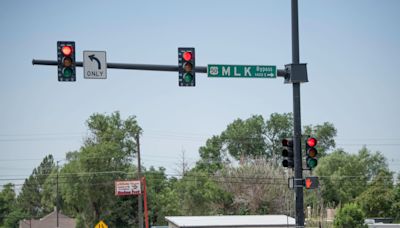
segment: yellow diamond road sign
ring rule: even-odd
[[[100,222],[94,227],[97,228],[108,228],[107,224],[105,224],[101,219]]]

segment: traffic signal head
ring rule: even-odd
[[[71,41],[58,41],[57,44],[57,50],[58,72],[58,81],[76,81],[76,71],[75,50],[75,42]]]
[[[318,188],[319,184],[319,180],[318,177],[313,176],[311,177],[306,177],[304,180],[304,185],[306,189],[314,189]]]
[[[293,143],[293,139],[291,138],[286,138],[282,140],[282,148],[283,146],[282,153],[283,160],[282,163],[283,167],[292,168],[294,167],[294,160]]]
[[[182,48],[178,48],[178,62],[179,82],[179,86],[195,86],[195,49],[193,48],[184,48],[180,47]]]
[[[316,148],[314,147],[317,145],[317,141],[315,138],[311,137],[310,137],[306,139],[306,163],[308,168],[312,170],[313,169],[318,165],[318,161],[317,157],[318,153]]]

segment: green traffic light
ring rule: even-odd
[[[312,158],[308,158],[310,159],[307,159],[307,163],[308,167],[312,169],[316,167],[318,164],[318,163],[317,159]]]
[[[67,67],[68,68],[64,68],[62,72],[63,73],[63,77],[70,78],[73,74],[73,70],[71,68]]]
[[[186,83],[191,83],[193,80],[193,75],[189,73],[185,73],[183,78]]]

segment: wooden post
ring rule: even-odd
[[[148,210],[147,203],[147,196],[146,181],[145,177],[142,177],[143,188],[144,200],[144,205],[145,221],[145,228],[149,228]]]

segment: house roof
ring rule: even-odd
[[[56,227],[57,219],[57,215],[54,211],[49,214],[38,220],[34,219],[30,220],[29,219],[21,220],[19,223],[19,228],[52,228]],[[67,216],[60,213],[59,214],[59,227],[62,228],[75,228],[76,224],[75,219],[70,218]]]
[[[167,216],[165,219],[170,223],[178,227],[268,227],[291,226],[295,225],[295,219],[291,217],[284,215],[235,215],[233,216]]]

